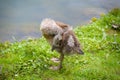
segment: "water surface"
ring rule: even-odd
[[[111,9],[115,7],[120,7],[120,0],[0,0],[0,41],[2,41],[2,42],[7,40],[12,41],[14,41],[14,39],[18,40],[25,39],[28,37],[39,38],[40,36],[39,26],[42,19],[46,18],[50,18],[54,19],[58,21],[61,21],[70,25],[75,26],[84,24],[88,23],[91,18],[94,17],[100,17],[98,16],[102,13],[106,13]]]

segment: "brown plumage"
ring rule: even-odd
[[[59,34],[57,35],[53,38],[52,51],[55,50],[61,53],[66,54],[71,54],[78,53],[83,54],[82,50],[80,49],[80,45],[73,31],[72,30],[68,30],[63,33],[64,34]]]
[[[82,50],[80,49],[80,45],[71,27],[68,25],[61,22],[57,22],[51,19],[46,19],[42,21],[40,27],[41,25],[40,30],[41,30],[43,35],[50,44],[52,47],[52,51],[55,50],[60,53],[60,63],[58,67],[55,69],[61,69],[62,67],[62,62],[64,58],[64,55],[67,54],[73,54],[75,53],[84,54]]]

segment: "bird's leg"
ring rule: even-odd
[[[60,70],[62,67],[62,63],[64,58],[64,54],[62,52],[60,55],[59,61],[60,60],[59,66],[54,66],[50,67],[50,69],[55,70]]]
[[[60,70],[62,67],[62,63],[64,58],[64,54],[62,52],[60,55],[60,62],[58,67],[59,67]]]

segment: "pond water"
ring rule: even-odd
[[[120,0],[0,0],[0,42],[3,42],[8,40],[11,41],[17,40],[18,41],[25,39],[29,37],[35,38],[39,38],[41,35],[39,30],[39,26],[42,19],[46,18],[50,18],[54,19],[58,21],[61,21],[68,24],[73,26],[82,25],[88,23],[92,17],[100,17],[98,16],[102,13],[106,13],[111,9],[115,7],[120,7]]]

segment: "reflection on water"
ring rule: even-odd
[[[39,25],[42,19],[46,18],[53,18],[53,19],[67,23],[73,26],[85,24],[85,23],[89,22],[90,18],[95,16],[96,17],[100,17],[98,16],[102,13],[106,13],[112,8],[116,7],[120,7],[120,0],[83,0],[0,0],[0,41],[4,41],[8,40],[13,41],[12,37],[14,37],[18,40],[24,39],[27,36],[36,37],[34,38],[40,37]]]

